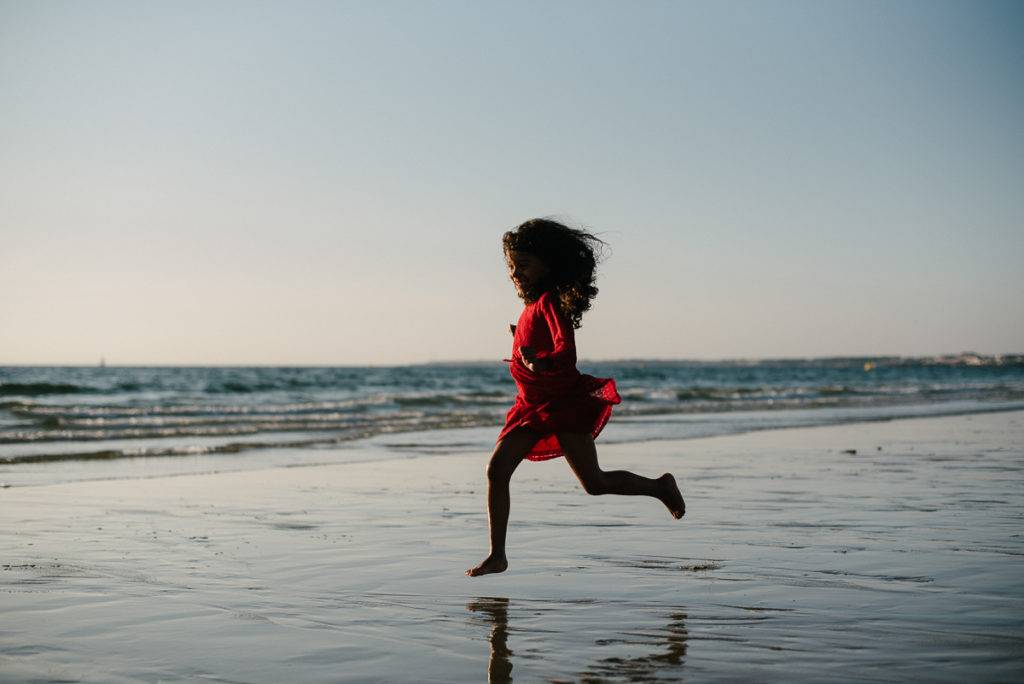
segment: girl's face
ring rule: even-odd
[[[527,301],[536,299],[543,291],[543,286],[550,270],[546,264],[538,257],[528,252],[509,250],[506,254],[506,261],[509,275],[520,297]]]

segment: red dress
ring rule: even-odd
[[[505,425],[498,437],[498,442],[516,427],[527,426],[542,435],[527,455],[528,460],[541,461],[564,455],[556,436],[557,432],[586,433],[596,438],[611,416],[612,406],[621,402],[614,380],[582,374],[576,369],[576,352],[573,326],[562,315],[552,294],[545,293],[535,302],[525,306],[515,329],[510,370],[518,389],[517,397],[507,416]],[[522,362],[518,352],[521,346],[531,346],[538,359],[550,361],[549,369],[535,372],[528,369]]]

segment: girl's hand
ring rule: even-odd
[[[524,345],[519,348],[519,355],[523,365],[533,372],[547,369],[547,363],[543,360],[537,359],[536,354],[532,347]]]

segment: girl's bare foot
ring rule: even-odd
[[[670,473],[665,473],[657,480],[662,484],[663,493],[659,498],[666,506],[675,519],[679,519],[683,517],[685,513],[685,503],[675,480],[674,476]]]
[[[477,566],[466,571],[465,573],[467,576],[474,577],[487,574],[504,572],[508,566],[507,558],[503,555],[499,556],[492,554],[485,559]]]

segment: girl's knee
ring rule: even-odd
[[[499,452],[495,452],[488,464],[486,470],[486,475],[489,482],[498,482],[510,480],[515,467],[506,456]]]
[[[584,491],[589,495],[602,495],[608,493],[608,487],[603,473],[601,473],[596,476],[587,478],[586,480],[581,481]]]
[[[486,470],[486,474],[488,482],[494,482],[506,479],[510,479],[506,469],[493,458],[488,464]]]

